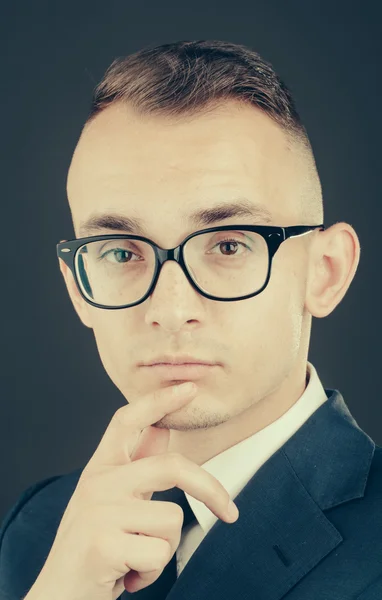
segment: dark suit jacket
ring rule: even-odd
[[[156,582],[134,594],[134,598],[149,600],[235,600],[382,600],[382,449],[357,425],[338,390],[325,389],[328,398],[286,443],[267,460],[235,498],[241,516],[233,525],[218,519],[194,553],[177,580],[174,556]],[[25,596],[35,581],[47,557],[66,506],[76,486],[82,469],[70,473],[47,478],[26,489],[6,515],[0,530],[0,600],[19,600]],[[170,500],[179,488],[155,493],[151,500]],[[124,600],[133,595],[125,591],[119,598]]]

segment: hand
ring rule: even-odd
[[[158,390],[145,396],[138,401],[119,408],[113,416],[95,452],[84,469],[60,523],[51,550],[37,579],[25,600],[46,600],[53,597],[57,600],[116,600],[124,590],[134,592],[150,585],[159,577],[179,546],[184,515],[180,506],[172,502],[150,501],[153,492],[166,490],[176,486],[202,502],[218,517],[232,523],[238,517],[230,518],[227,512],[230,496],[219,481],[201,467],[180,454],[167,452],[171,431],[151,426],[167,415],[185,406],[195,395],[198,387],[193,383],[193,390],[176,395],[174,386]]]

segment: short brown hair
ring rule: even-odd
[[[243,45],[217,40],[201,40],[197,41],[180,41],[152,47],[148,46],[130,55],[118,58],[113,61],[94,90],[90,112],[85,123],[84,128],[105,108],[114,102],[125,102],[134,108],[138,114],[151,114],[170,118],[174,120],[197,116],[212,111],[229,99],[253,105],[264,112],[283,129],[290,147],[298,148],[306,160],[307,168],[304,196],[301,200],[301,218],[307,220],[307,224],[322,223],[323,213],[321,187],[309,138],[295,106],[291,93],[269,63],[253,50]]]

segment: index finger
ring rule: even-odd
[[[192,398],[197,390],[197,385],[193,382],[186,383],[156,390],[144,396],[136,402],[119,408],[114,414],[97,448],[82,472],[87,474],[98,471],[105,466],[114,466],[121,465],[131,462],[130,455],[143,429],[155,423],[168,414],[178,409]]]

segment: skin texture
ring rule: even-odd
[[[171,261],[164,265],[153,294],[141,305],[121,310],[106,310],[90,306],[80,296],[70,271],[60,258],[60,268],[75,309],[83,324],[93,330],[100,357],[108,375],[129,403],[139,402],[142,395],[168,384],[136,365],[153,355],[186,353],[221,363],[209,375],[197,381],[198,393],[189,404],[159,421],[155,426],[170,429],[169,451],[181,453],[199,465],[275,421],[297,401],[306,388],[306,369],[312,317],[322,318],[330,314],[345,295],[356,272],[360,255],[359,239],[351,225],[340,221],[327,229],[285,241],[275,255],[269,285],[260,295],[237,302],[221,302],[204,298],[193,289],[178,265]],[[313,207],[308,215],[302,209],[301,199],[307,194],[320,196],[319,179],[313,180],[304,154],[289,148],[283,131],[266,115],[252,106],[241,106],[229,101],[221,109],[196,118],[176,121],[158,116],[139,116],[129,107],[120,103],[109,106],[84,129],[75,150],[68,174],[67,191],[76,237],[80,237],[79,226],[94,212],[115,212],[143,218],[151,240],[166,248],[174,247],[196,229],[187,224],[186,212],[242,197],[265,204],[273,214],[273,225],[284,226],[323,223],[322,214]],[[252,223],[249,218],[235,217],[218,224]]]

